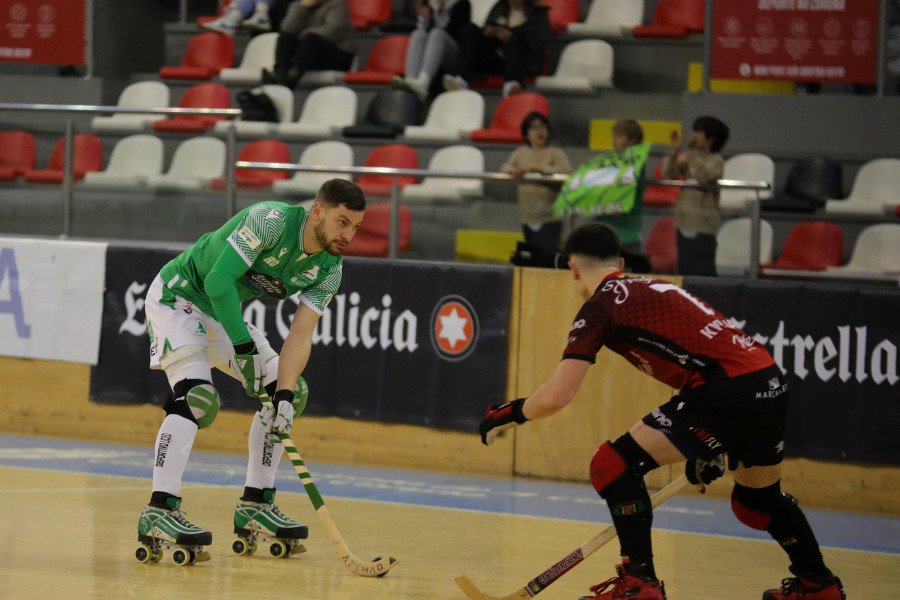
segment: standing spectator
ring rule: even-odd
[[[523,91],[525,78],[539,75],[543,67],[547,45],[551,34],[549,9],[538,0],[499,0],[490,11],[484,27],[480,28],[471,23],[466,24],[460,39],[460,59],[456,72],[444,76],[444,87],[449,90],[453,89],[468,88],[470,83],[482,79],[488,75],[500,74],[504,77],[503,97]]]
[[[410,36],[405,68],[406,77],[396,76],[390,81],[393,88],[409,90],[417,94],[422,101],[426,99],[432,81],[439,70],[449,71],[457,59],[459,51],[459,40],[465,26],[471,22],[471,6],[469,0],[419,0],[417,26]]]
[[[305,72],[315,70],[331,70],[346,71],[351,68],[354,55],[357,50],[357,43],[346,0],[296,0],[289,5],[281,26],[281,31],[276,44],[274,73],[263,70],[263,83],[276,83],[294,89]]]
[[[553,205],[558,193],[558,185],[528,181],[524,178],[530,173],[541,175],[564,174],[572,170],[569,160],[561,149],[549,145],[550,133],[549,122],[546,116],[539,112],[531,112],[522,120],[521,131],[527,145],[516,149],[500,169],[521,179],[518,186],[518,208],[526,243],[553,252],[558,250],[562,229],[562,221],[554,219]]]
[[[236,28],[241,27],[260,32],[266,32],[272,29],[270,17],[270,10],[274,0],[233,0],[218,19],[201,24],[202,27],[211,31],[233,35]]]
[[[619,235],[622,252],[628,254],[642,254],[642,246],[643,188],[638,184],[632,209],[627,213],[597,217],[596,220],[607,224],[614,228]],[[621,119],[614,124],[612,132],[613,147],[615,151],[621,153],[633,146],[643,143],[644,133],[640,124],[633,119]],[[634,173],[635,178],[639,180],[644,173]]]
[[[687,141],[687,151],[681,154],[682,140],[680,135],[673,131],[671,137],[671,151],[663,160],[663,175],[667,178],[674,179],[682,176],[686,179],[693,179],[704,188],[683,188],[677,200],[676,209],[678,272],[683,275],[715,276],[716,234],[721,223],[718,210],[719,192],[716,181],[723,176],[724,160],[720,152],[729,138],[729,128],[720,120],[711,116],[701,116],[694,121],[691,134]]]

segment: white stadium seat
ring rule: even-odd
[[[180,143],[176,149],[167,173],[159,175],[152,175],[147,177],[146,186],[161,189],[176,189],[181,190],[200,189],[208,186],[213,179],[224,175],[225,169],[226,146],[224,141],[215,137],[203,136],[188,139]]]
[[[299,159],[299,164],[329,166],[353,166],[354,160],[354,152],[350,145],[341,141],[334,141],[328,140],[314,143],[305,148]],[[273,189],[276,193],[288,195],[305,195],[314,196],[321,185],[326,181],[334,178],[351,179],[350,175],[345,173],[325,172],[297,172],[287,179],[273,181]]]
[[[470,197],[483,195],[483,180],[466,178],[425,177],[421,183],[407,185],[402,190],[402,201],[412,204],[418,202],[447,201],[460,202]],[[484,156],[481,150],[476,147],[467,145],[455,145],[441,148],[435,152],[428,164],[428,169],[436,171],[451,171],[484,172]]]
[[[242,136],[263,137],[276,135],[280,124],[289,122],[293,119],[294,97],[294,92],[285,86],[279,85],[264,85],[251,89],[252,93],[264,93],[271,99],[278,113],[279,119],[278,123],[262,121],[244,121],[239,118],[233,121],[235,126],[235,134]],[[215,124],[214,131],[218,134],[226,134],[230,121],[220,121]]]
[[[762,201],[771,197],[775,174],[775,167],[774,162],[768,155],[757,153],[745,153],[735,155],[725,160],[722,179],[726,179],[750,181],[764,181],[769,183],[770,189],[759,191],[759,197]],[[719,210],[746,212],[746,202],[751,199],[755,200],[757,191],[745,189],[731,189],[721,188]]]
[[[170,100],[170,89],[165,83],[157,81],[140,81],[128,85],[121,93],[117,102],[117,106],[135,108],[168,108]],[[149,128],[156,121],[165,119],[166,115],[123,113],[115,113],[110,116],[98,116],[93,118],[91,122],[92,129],[96,131],[125,132],[139,132]]]
[[[558,90],[591,91],[600,88],[609,88],[613,86],[613,47],[608,43],[601,40],[579,40],[567,44],[562,51],[556,71],[553,76],[538,76],[536,82],[536,89],[541,90]]]
[[[883,214],[885,205],[895,205],[900,204],[900,159],[894,158],[882,158],[868,161],[862,165],[856,176],[850,193],[846,199],[840,200],[827,200],[824,210],[829,213]]]
[[[715,260],[716,271],[719,276],[744,276],[749,273],[750,261],[751,218],[747,217],[741,217],[726,221],[720,228],[716,235],[717,245]],[[767,220],[761,220],[760,231],[759,264],[767,263],[772,261],[773,247],[773,227]]]
[[[220,71],[219,76],[221,81],[227,83],[235,83],[258,84],[262,82],[262,69],[274,69],[275,47],[279,33],[275,32],[261,34],[251,38],[247,44],[240,65],[235,68],[225,68]]]
[[[405,137],[413,139],[423,139],[449,141],[457,141],[461,139],[468,139],[471,132],[483,128],[485,105],[484,98],[477,92],[469,90],[457,90],[443,92],[435,98],[430,107],[424,124],[420,126],[406,126],[403,133]]]
[[[567,30],[568,34],[593,37],[619,37],[629,34],[634,27],[642,24],[644,13],[644,0],[592,0],[584,22],[569,24]]]
[[[292,122],[285,122],[278,124],[277,131],[278,135],[283,136],[314,137],[331,137],[344,127],[354,124],[356,119],[357,103],[357,93],[349,87],[341,86],[327,86],[314,90],[307,96],[298,119]]]
[[[144,184],[148,176],[162,173],[164,150],[163,141],[154,135],[144,134],[137,134],[120,139],[113,148],[106,170],[86,173],[83,181],[85,185],[100,186],[138,187]]]

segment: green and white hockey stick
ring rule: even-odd
[[[309,472],[289,434],[279,434],[280,440],[299,477],[310,500],[325,529],[327,534],[339,557],[346,567],[355,574],[367,577],[379,577],[384,575],[398,563],[398,559],[394,556],[378,557],[370,561],[363,561],[357,558],[348,548],[336,526],[324,501],[311,477]],[[272,405],[267,401],[263,401],[263,405]]]

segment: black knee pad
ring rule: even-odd
[[[765,488],[750,488],[738,484],[734,485],[732,496],[732,510],[739,520],[746,525],[754,529],[768,531],[777,541],[788,535],[789,524],[798,518],[805,519],[794,496],[780,490],[780,481]]]

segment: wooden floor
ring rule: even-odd
[[[309,524],[308,551],[283,560],[259,555],[239,557],[231,553],[231,522],[236,490],[215,485],[185,484],[183,495],[190,498],[187,518],[215,532],[210,561],[186,567],[175,566],[167,554],[159,564],[139,564],[135,559],[137,517],[149,494],[147,479],[0,466],[0,507],[4,516],[0,530],[1,599],[116,599],[291,598],[317,600],[465,600],[453,579],[465,573],[487,594],[500,597],[512,593],[600,530],[597,524],[370,501],[325,498],[333,516],[352,551],[362,560],[393,552],[401,562],[384,578],[364,578],[351,574],[338,559],[305,495],[279,491],[279,504],[286,513]],[[655,531],[656,564],[671,600],[758,599],[765,588],[777,585],[786,572],[786,557],[774,543],[719,536]],[[839,573],[851,599],[895,600],[900,582],[900,555],[825,548],[826,561]],[[613,541],[539,595],[545,600],[573,600],[586,593],[589,586],[611,577],[618,546]]]

